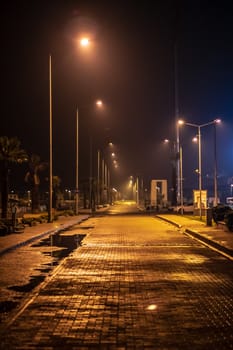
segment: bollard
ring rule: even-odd
[[[206,211],[206,225],[208,226],[212,226],[212,218],[213,220],[212,208],[207,208]]]

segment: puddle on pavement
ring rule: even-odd
[[[25,293],[31,291],[44,280],[47,274],[52,270],[54,266],[58,265],[59,261],[71,253],[80,246],[83,239],[86,235],[77,233],[70,235],[68,230],[64,230],[45,238],[34,244],[30,247],[40,247],[44,248],[48,247],[49,249],[44,251],[42,250],[42,254],[48,255],[52,257],[52,262],[41,268],[35,269],[40,272],[40,274],[31,276],[30,280],[27,284],[23,285],[17,285],[9,287],[8,289],[13,291]],[[10,303],[4,302],[4,305],[0,305],[0,313],[10,311],[15,306]]]
[[[86,235],[80,234],[74,234],[70,235],[66,233],[65,234],[63,233],[68,231],[60,231],[59,233],[53,234],[32,245],[32,247],[48,247],[52,248],[50,253],[49,251],[43,252],[46,254],[51,254],[52,257],[56,257],[57,260],[60,260],[65,257],[69,255],[74,249],[79,248],[77,247],[81,245],[81,242],[85,236]],[[55,249],[57,248],[62,248],[60,249]]]
[[[39,275],[37,276],[33,276],[30,278],[30,282],[24,285],[16,286],[12,286],[7,289],[12,290],[19,292],[29,292],[33,289],[45,279],[45,275]]]

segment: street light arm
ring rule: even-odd
[[[195,127],[200,128],[210,125],[219,123],[220,121],[220,119],[216,119],[210,122],[198,125],[199,124],[195,124],[184,122],[185,125],[191,126]]]
[[[213,121],[200,125],[200,127],[204,127],[210,125],[218,123],[217,122],[217,120],[213,120]]]
[[[199,125],[190,123],[184,122],[185,125],[190,126],[197,127],[198,129]]]

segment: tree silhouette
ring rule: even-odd
[[[17,163],[21,164],[23,162],[28,161],[28,156],[24,149],[21,148],[21,144],[20,140],[16,137],[9,138],[6,136],[2,136],[0,139],[0,152],[1,174],[1,192],[2,218],[6,218],[7,216],[8,201],[9,185],[9,172],[11,163]]]
[[[39,156],[35,154],[32,154],[29,161],[29,171],[26,173],[25,180],[28,184],[31,192],[32,213],[35,213],[39,211],[39,195],[40,177],[40,173],[46,169],[47,165],[47,163],[41,161]]]

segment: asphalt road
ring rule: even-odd
[[[232,328],[233,324],[233,275],[232,262],[204,246],[199,242],[184,235],[171,225],[152,216],[129,214],[135,209],[127,202],[123,207],[119,206],[111,209],[115,215],[92,217],[83,224],[83,229],[73,227],[72,232],[86,234],[81,244],[56,267],[35,292],[29,294],[23,308],[11,313],[11,320],[2,326],[1,341],[1,348],[8,349],[139,349],[195,349],[231,349],[233,342]],[[21,273],[21,267],[15,266],[14,274]],[[46,264],[50,263],[50,257]]]

